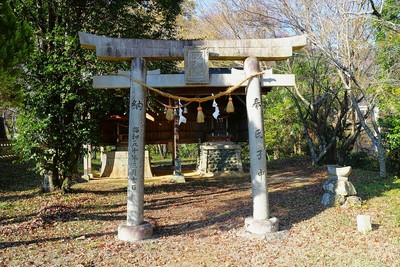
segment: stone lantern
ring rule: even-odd
[[[346,207],[352,205],[361,206],[361,199],[355,195],[357,195],[356,189],[353,184],[349,180],[348,178],[352,170],[351,166],[342,167],[337,165],[327,165],[327,167],[329,178],[323,185],[324,192],[321,203],[325,206],[341,205],[342,207]]]

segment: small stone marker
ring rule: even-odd
[[[370,215],[357,215],[357,231],[363,233],[364,233],[368,232],[372,230],[371,222],[371,218]]]
[[[55,188],[54,187],[51,176],[52,176],[52,172],[50,171],[45,171],[43,175],[43,183],[42,188],[43,192],[50,192],[54,191]]]

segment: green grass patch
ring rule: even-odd
[[[361,195],[362,199],[369,199],[380,196],[384,195],[390,197],[398,197],[400,194],[400,179],[396,179],[392,177],[384,178],[379,177],[376,172],[364,171],[356,170],[358,178],[354,184],[357,190]]]
[[[373,201],[376,209],[386,214],[385,221],[392,226],[396,227],[400,227],[400,180],[396,177],[380,178],[377,174],[377,172],[355,170],[355,174],[357,178],[357,180],[354,184],[359,195],[363,199],[367,208],[369,205],[369,203]]]
[[[10,202],[0,202],[0,209],[2,210],[6,210],[11,209],[15,206]]]

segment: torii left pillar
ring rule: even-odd
[[[153,228],[151,224],[144,221],[143,215],[144,193],[144,169],[145,147],[145,124],[146,102],[146,93],[143,86],[131,80],[130,93],[129,131],[128,148],[128,172],[127,201],[127,219],[126,224],[119,225],[118,232],[118,238],[124,241],[133,242],[151,238],[153,233]],[[146,82],[146,59],[137,57],[132,59],[131,66],[131,72],[130,77],[144,83]]]

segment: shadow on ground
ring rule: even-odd
[[[164,236],[185,234],[189,232],[196,232],[203,228],[212,228],[216,230],[227,230],[243,227],[245,218],[252,215],[251,179],[247,176],[220,177],[209,179],[187,179],[187,184],[177,184],[159,185],[146,188],[146,195],[154,195],[146,202],[145,209],[156,226],[155,231],[158,235]],[[324,210],[320,203],[322,192],[321,186],[322,182],[317,182],[291,187],[289,179],[302,179],[297,176],[289,176],[281,177],[275,174],[271,181],[269,197],[270,214],[280,219],[280,229],[289,229],[295,223],[310,219]],[[185,216],[170,216],[171,221],[180,221],[177,223],[171,223],[165,222],[160,225],[163,219],[162,215],[158,217],[153,215],[156,210],[180,214]],[[157,197],[157,193],[164,193],[168,196]],[[173,192],[179,192],[176,196]],[[308,181],[308,177],[303,178]],[[200,215],[197,211],[201,210]]]
[[[213,177],[202,177],[186,174],[186,184],[176,184],[168,182],[146,184],[145,189],[144,218],[154,225],[154,231],[156,236],[170,236],[197,233],[203,235],[210,235],[215,231],[228,231],[232,229],[241,229],[244,225],[244,221],[246,217],[252,216],[252,203],[251,180],[248,173],[237,175],[224,175]],[[325,210],[320,203],[323,192],[322,184],[327,178],[325,168],[312,168],[301,162],[290,163],[285,162],[281,164],[271,164],[268,170],[269,206],[271,217],[279,218],[281,230],[290,229],[293,225],[312,218]],[[92,200],[87,203],[82,203],[74,208],[75,216],[68,217],[67,220],[78,220],[110,222],[115,221],[124,221],[126,217],[126,180],[97,179],[84,185],[74,189],[70,197],[80,198],[84,196]],[[44,238],[28,241],[0,243],[0,247],[19,246],[34,243],[57,241],[63,238]],[[399,189],[399,183],[388,184],[382,181],[382,186],[369,195],[374,197],[392,188]],[[11,223],[20,223],[36,216],[36,213],[17,218]],[[116,198],[114,203],[97,202],[98,198]],[[360,187],[359,191],[365,193],[366,188]],[[108,183],[108,186],[98,186],[102,183]],[[77,238],[72,235],[64,238]],[[111,233],[99,233],[99,235],[106,235]]]
[[[50,238],[37,239],[24,241],[6,242],[0,242],[0,249],[14,247],[24,246],[28,245],[35,244],[50,242],[54,242],[71,239],[76,239],[82,237],[82,235],[75,235],[71,236],[67,236]],[[98,233],[93,233],[85,234],[84,238],[97,237],[108,235],[115,235],[118,233],[116,232],[102,232]]]
[[[13,160],[1,159],[0,162],[0,193],[5,192],[9,193],[13,192],[17,193],[13,196],[23,197],[27,198],[32,197],[30,194],[18,195],[18,192],[24,191],[33,190],[39,191],[41,184],[41,179],[39,175],[32,171],[32,166],[28,164],[14,163]],[[0,201],[5,201],[8,199],[14,197],[10,194],[5,200],[0,194]]]

